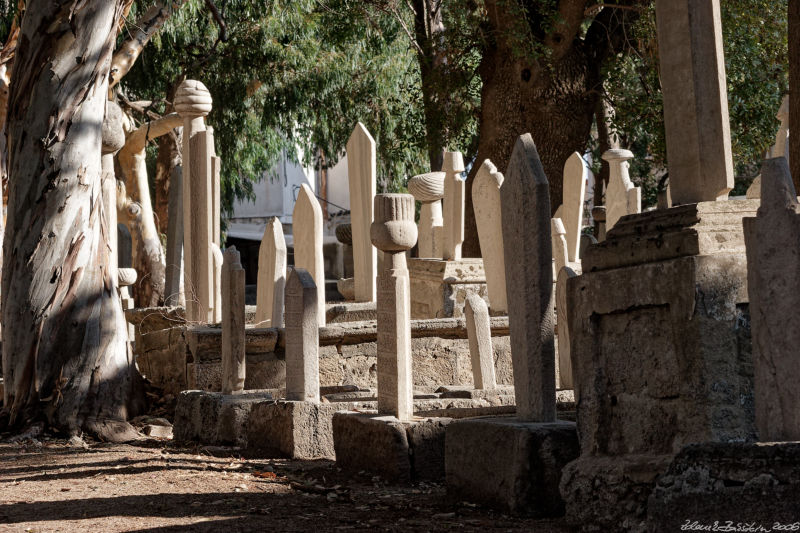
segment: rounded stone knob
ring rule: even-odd
[[[430,172],[415,176],[409,179],[407,185],[409,191],[417,201],[424,203],[431,203],[442,199],[444,195],[444,183],[446,172]]]
[[[606,222],[606,206],[594,206],[591,212],[592,218],[597,222]]]
[[[138,275],[136,270],[132,268],[118,268],[118,283],[120,287],[133,285],[136,282]]]
[[[191,118],[204,117],[208,115],[212,108],[212,99],[210,93],[203,83],[195,80],[185,80],[177,89],[174,100],[174,108],[181,118]]]
[[[370,229],[371,242],[378,249],[389,252],[399,252],[407,250],[413,247],[417,240],[417,227],[414,221],[415,211],[414,197],[409,194],[379,194],[374,197],[374,219]]]
[[[630,151],[625,149],[610,149],[602,154],[602,159],[609,162],[616,161],[626,161],[630,159],[634,158],[634,154]]]

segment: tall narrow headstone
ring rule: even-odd
[[[294,254],[295,266],[307,270],[314,280],[318,293],[318,326],[324,326],[326,322],[325,307],[325,280],[323,250],[323,226],[322,211],[318,201],[307,184],[302,184],[293,212],[293,222]]]
[[[405,252],[413,247],[417,239],[417,228],[414,222],[415,208],[413,196],[406,194],[378,194],[374,201],[374,219],[371,229],[371,240],[376,247],[384,252],[384,269],[379,274],[377,281],[377,349],[378,413],[393,415],[402,420],[410,420],[413,415],[413,389],[410,316],[410,285]]]
[[[245,373],[245,272],[240,261],[240,253],[232,246],[227,248],[223,256],[222,294],[223,298],[222,315],[222,394],[236,394],[244,391]]]
[[[656,16],[667,153],[672,199],[675,205],[725,199],[734,184],[720,10],[719,0],[656,0]]]
[[[209,155],[213,150],[213,137],[207,136],[204,118],[211,111],[212,101],[209,91],[200,81],[186,80],[177,89],[174,104],[175,110],[184,119],[183,134],[182,161],[183,169],[184,287],[186,303],[186,318],[190,321],[208,322],[213,320],[213,279],[211,249],[212,215],[211,166]],[[209,152],[209,141],[212,146]]]
[[[317,321],[317,308],[319,304],[316,286],[312,277],[305,269],[295,267],[289,275],[285,291],[285,330],[286,346],[285,350],[286,368],[286,399],[294,401],[309,401],[317,403],[320,401],[319,362],[319,331]]]
[[[549,186],[536,147],[529,133],[519,137],[514,147],[501,191],[503,233],[511,347],[517,414],[522,421],[549,422],[555,421],[555,365],[553,283]]]
[[[778,157],[789,157],[788,143],[789,127],[789,96],[787,95],[783,98],[781,106],[776,116],[780,120],[780,125],[776,137],[775,143],[771,149],[771,154],[773,158]]]
[[[472,198],[479,240],[486,279],[488,296],[492,311],[500,313],[507,313],[508,308],[506,290],[504,247],[502,232],[501,204],[500,191],[504,178],[491,161],[487,159],[482,163],[474,179],[472,187]]]
[[[223,291],[222,284],[222,275],[224,263],[223,253],[218,245],[214,243],[209,244],[211,253],[214,284],[213,288],[212,311],[212,322],[216,324],[222,322],[222,295]]]
[[[579,153],[575,152],[566,160],[563,176],[563,199],[562,204],[556,211],[554,217],[561,219],[566,232],[565,236],[567,244],[568,260],[573,263],[579,261],[580,237],[582,228],[586,185],[589,172],[588,166]]]
[[[800,440],[800,389],[796,386],[800,378],[800,313],[800,208],[787,161],[782,156],[764,161],[762,168],[762,185],[761,204],[756,217],[743,219],[747,259],[747,287],[749,298],[753,351],[755,414],[760,440],[766,442]]]
[[[186,305],[182,297],[183,291],[181,285],[181,274],[183,258],[183,240],[184,236],[183,221],[183,189],[183,173],[182,166],[178,165],[173,170],[170,175],[168,206],[168,219],[166,253],[165,286],[165,303],[169,306]]]
[[[476,294],[471,294],[466,297],[465,313],[473,375],[474,388],[492,390],[496,388],[496,383],[489,312],[485,301]]]
[[[555,297],[556,297],[557,329],[558,333],[557,337],[558,349],[558,367],[559,385],[561,389],[573,389],[574,387],[571,357],[571,351],[567,303],[567,280],[578,275],[572,267],[574,264],[564,267],[557,271]]]
[[[566,234],[566,230],[562,221],[560,218],[551,218],[551,236],[553,247],[554,268],[556,276],[557,276],[561,269],[569,263],[568,256]]]
[[[375,301],[375,278],[377,271],[377,256],[375,248],[371,245],[369,232],[373,216],[373,199],[376,193],[376,153],[375,142],[363,124],[359,121],[346,144],[351,214],[352,244],[353,247],[355,302],[368,302]]]
[[[444,235],[443,260],[460,260],[462,256],[462,246],[464,239],[465,181],[461,178],[461,174],[465,169],[462,154],[458,152],[445,152],[442,170],[445,172],[444,189],[444,201],[443,214],[444,224],[443,229]]]
[[[609,183],[606,193],[606,214],[605,231],[609,232],[622,216],[641,212],[641,188],[634,185],[629,176],[629,165],[628,161],[634,157],[632,151],[621,149],[613,149],[605,152],[601,157],[609,163],[610,171]]]
[[[132,239],[130,231],[126,225],[118,222],[117,227],[117,241],[118,263],[118,268],[133,268],[132,249]]]
[[[420,258],[442,258],[442,238],[443,224],[442,199],[444,195],[444,186],[445,172],[431,172],[412,177],[408,182],[408,189],[415,199],[421,203],[419,223],[418,253]]]
[[[255,321],[257,325],[273,327],[283,327],[284,294],[287,272],[287,250],[281,222],[277,217],[273,217],[267,225],[260,245],[259,254],[257,288],[257,304]]]

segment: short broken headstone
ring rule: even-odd
[[[222,279],[222,390],[223,394],[236,394],[244,391],[245,371],[245,272],[240,261],[240,254],[232,245],[224,252]]]
[[[488,308],[484,300],[476,294],[471,294],[466,297],[465,313],[473,375],[474,388],[492,390],[496,388],[496,383],[491,334],[490,320]]]
[[[304,268],[294,268],[289,276],[285,291],[285,317],[286,399],[294,401],[309,401],[317,403],[320,401],[319,386],[319,337],[317,321],[318,296],[314,280]]]

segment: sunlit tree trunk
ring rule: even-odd
[[[101,132],[108,87],[108,74],[122,1],[107,0],[29,1],[21,26],[21,34],[11,78],[8,123],[9,153],[9,204],[3,256],[2,307],[4,325],[3,360],[6,414],[12,427],[43,419],[59,429],[73,434],[83,430],[109,440],[124,440],[135,434],[126,421],[142,405],[138,377],[126,340],[126,325],[118,295],[116,277],[110,268],[109,229],[102,196],[101,169]]]

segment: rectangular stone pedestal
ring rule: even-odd
[[[389,481],[403,483],[419,480],[440,480],[444,478],[444,463],[445,429],[452,419],[448,418],[429,418],[403,422],[392,416],[382,416],[352,412],[339,412],[333,416],[333,432],[337,467],[354,472],[366,471],[380,476]]]
[[[199,391],[183,391],[178,395],[173,428],[174,440],[180,442],[193,441],[209,445],[243,445],[246,441],[246,430],[251,410],[257,403],[272,399],[272,393],[265,391],[248,391],[234,395],[225,395],[217,392]]]
[[[449,261],[435,259],[411,258],[408,262],[411,296],[411,319],[451,318],[463,318],[467,294],[477,294],[489,302],[482,258],[474,258]]]
[[[712,531],[701,526],[712,526],[716,521],[723,527],[729,522],[752,525],[752,529],[739,529],[739,531],[797,531],[800,527],[800,443],[794,442],[777,443],[706,443],[687,446],[675,457],[665,475],[661,477],[649,500],[647,530],[653,533],[684,530],[697,531]],[[776,523],[786,529],[774,528]]]
[[[270,457],[280,456],[296,459],[334,458],[332,419],[338,408],[336,404],[281,400],[276,402],[262,402],[255,405],[251,411],[247,431],[247,450],[257,452],[259,456]]]
[[[742,217],[756,213],[757,201],[726,201],[695,204],[623,217],[602,243],[588,247],[583,260],[583,275],[567,280],[571,351],[582,458],[562,488],[567,507],[567,516],[614,529],[627,520],[641,520],[649,491],[636,488],[642,476],[616,476],[620,485],[613,488],[621,500],[612,505],[600,498],[582,496],[582,490],[598,476],[593,465],[603,457],[626,466],[626,472],[636,472],[637,458],[671,457],[688,443],[708,441],[745,441],[754,439],[753,378]],[[648,473],[650,458],[641,463]]]
[[[492,506],[508,512],[544,517],[562,516],[564,512],[564,503],[559,492],[559,483],[563,467],[578,456],[579,449],[575,423],[569,422],[539,423],[521,422],[514,417],[459,420],[449,425],[446,432],[445,464],[448,494],[455,498]]]

